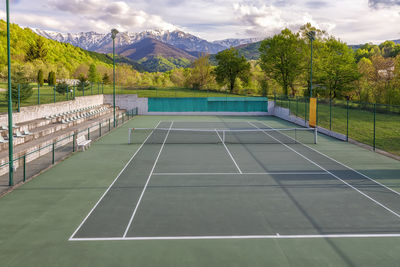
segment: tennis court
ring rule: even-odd
[[[101,197],[71,235],[69,241],[151,240],[220,239],[278,239],[400,237],[400,193],[318,151],[314,130],[290,128],[275,128],[265,121],[247,120],[219,121],[159,121],[155,128],[137,128],[126,132],[126,146],[129,142],[136,151]]]

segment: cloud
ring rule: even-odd
[[[329,3],[328,3],[324,1],[309,1],[305,3],[305,6],[309,7],[307,8],[312,8],[316,9],[325,8],[329,6]]]
[[[254,36],[261,35],[266,36],[274,34],[285,28],[288,28],[296,31],[301,26],[309,22],[318,27],[317,23],[309,13],[301,10],[283,9],[270,5],[264,5],[258,6],[246,4],[234,4],[234,9],[236,12],[237,18],[247,26],[247,33]]]
[[[382,8],[396,6],[400,6],[400,0],[368,0],[368,3],[370,7],[375,8]]]
[[[69,1],[61,0],[52,0],[50,3],[54,8],[61,12],[66,12],[81,17],[78,24],[86,23],[90,25],[94,25],[96,30],[104,30],[108,31],[111,28],[117,27],[120,31],[139,31],[147,29],[154,29],[173,30],[177,28],[176,26],[163,20],[160,16],[151,15],[141,10],[134,9],[129,3],[122,1],[91,0],[73,0]]]

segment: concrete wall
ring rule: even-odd
[[[133,94],[129,94],[125,95],[116,95],[116,106],[120,108],[120,109],[131,110],[135,108],[138,108],[138,113],[142,115],[148,113],[148,99],[146,98],[139,98],[137,95]],[[104,95],[104,103],[107,104],[113,105],[113,95]]]
[[[93,105],[104,104],[103,95],[95,95],[91,96],[78,97],[77,96],[75,100],[60,102],[49,104],[38,105],[26,107],[22,107],[20,112],[13,112],[13,123],[17,124],[18,123],[35,120],[47,116],[68,111]],[[0,117],[0,124],[8,125],[8,115],[3,113]]]

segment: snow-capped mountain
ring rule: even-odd
[[[245,39],[230,39],[218,40],[213,42],[214,44],[218,44],[227,48],[240,46],[243,45],[257,42],[263,40],[260,38],[249,38]]]
[[[124,32],[117,35],[116,42],[117,48],[128,46],[147,38],[151,38],[184,50],[190,52],[199,52],[213,54],[217,53],[227,48],[258,41],[258,39],[229,39],[212,42],[205,40],[188,33],[177,30],[173,31],[153,30],[149,30],[138,33]],[[112,52],[112,46],[111,33],[107,34],[103,34],[94,32],[68,33],[62,33],[37,29],[31,29],[36,33],[46,38],[70,44],[88,50],[103,53],[108,53]]]

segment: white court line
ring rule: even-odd
[[[140,146],[124,167],[110,185],[100,198],[87,215],[77,228],[73,233],[69,239],[70,241],[72,238],[79,230],[96,208],[115,183],[118,179],[120,176],[128,166],[138,153],[141,150],[145,143],[148,139],[153,133],[152,131],[149,135]],[[159,126],[162,121],[158,121],[160,122],[156,125],[156,129]]]
[[[241,176],[250,175],[330,175],[329,173],[325,172],[265,172],[263,173],[153,173],[153,176],[193,176],[197,175],[201,176],[216,175],[237,175]]]
[[[216,134],[217,134],[226,150],[229,155],[234,163],[240,174],[242,174],[242,172],[235,160],[233,156],[227,147],[225,143],[221,137],[216,129],[215,130]]]
[[[122,237],[99,238],[74,238],[69,241],[136,241],[167,240],[218,240],[241,239],[315,239],[338,238],[400,238],[400,233],[394,233],[392,234],[343,234],[309,235],[282,235],[278,234],[274,235],[244,235],[222,236],[179,236],[149,237],[128,237],[120,238]]]
[[[320,168],[330,174],[337,179],[350,187],[356,191],[372,201],[376,204],[380,206],[388,211],[397,217],[400,218],[400,214],[399,214],[387,207],[383,204],[371,197],[365,193],[356,188],[339,177],[326,169],[297,151],[291,147],[283,143],[277,139],[267,133],[263,131],[264,133],[277,141],[297,154],[316,166]],[[251,125],[261,130],[261,129],[252,123],[248,122]]]
[[[127,234],[135,216],[142,199],[150,180],[157,163],[164,147],[169,134],[174,122],[172,121],[168,131],[166,135],[162,145],[151,170],[145,185],[140,196],[135,208],[130,219],[123,236],[125,238]]]
[[[300,144],[302,145],[325,157],[335,162],[352,171],[377,184],[400,196],[400,192],[397,191],[383,184],[356,170],[346,165],[319,151],[305,144],[301,143]],[[271,127],[266,124],[267,123],[262,122],[261,123],[268,127]],[[292,137],[287,136],[290,138]]]

